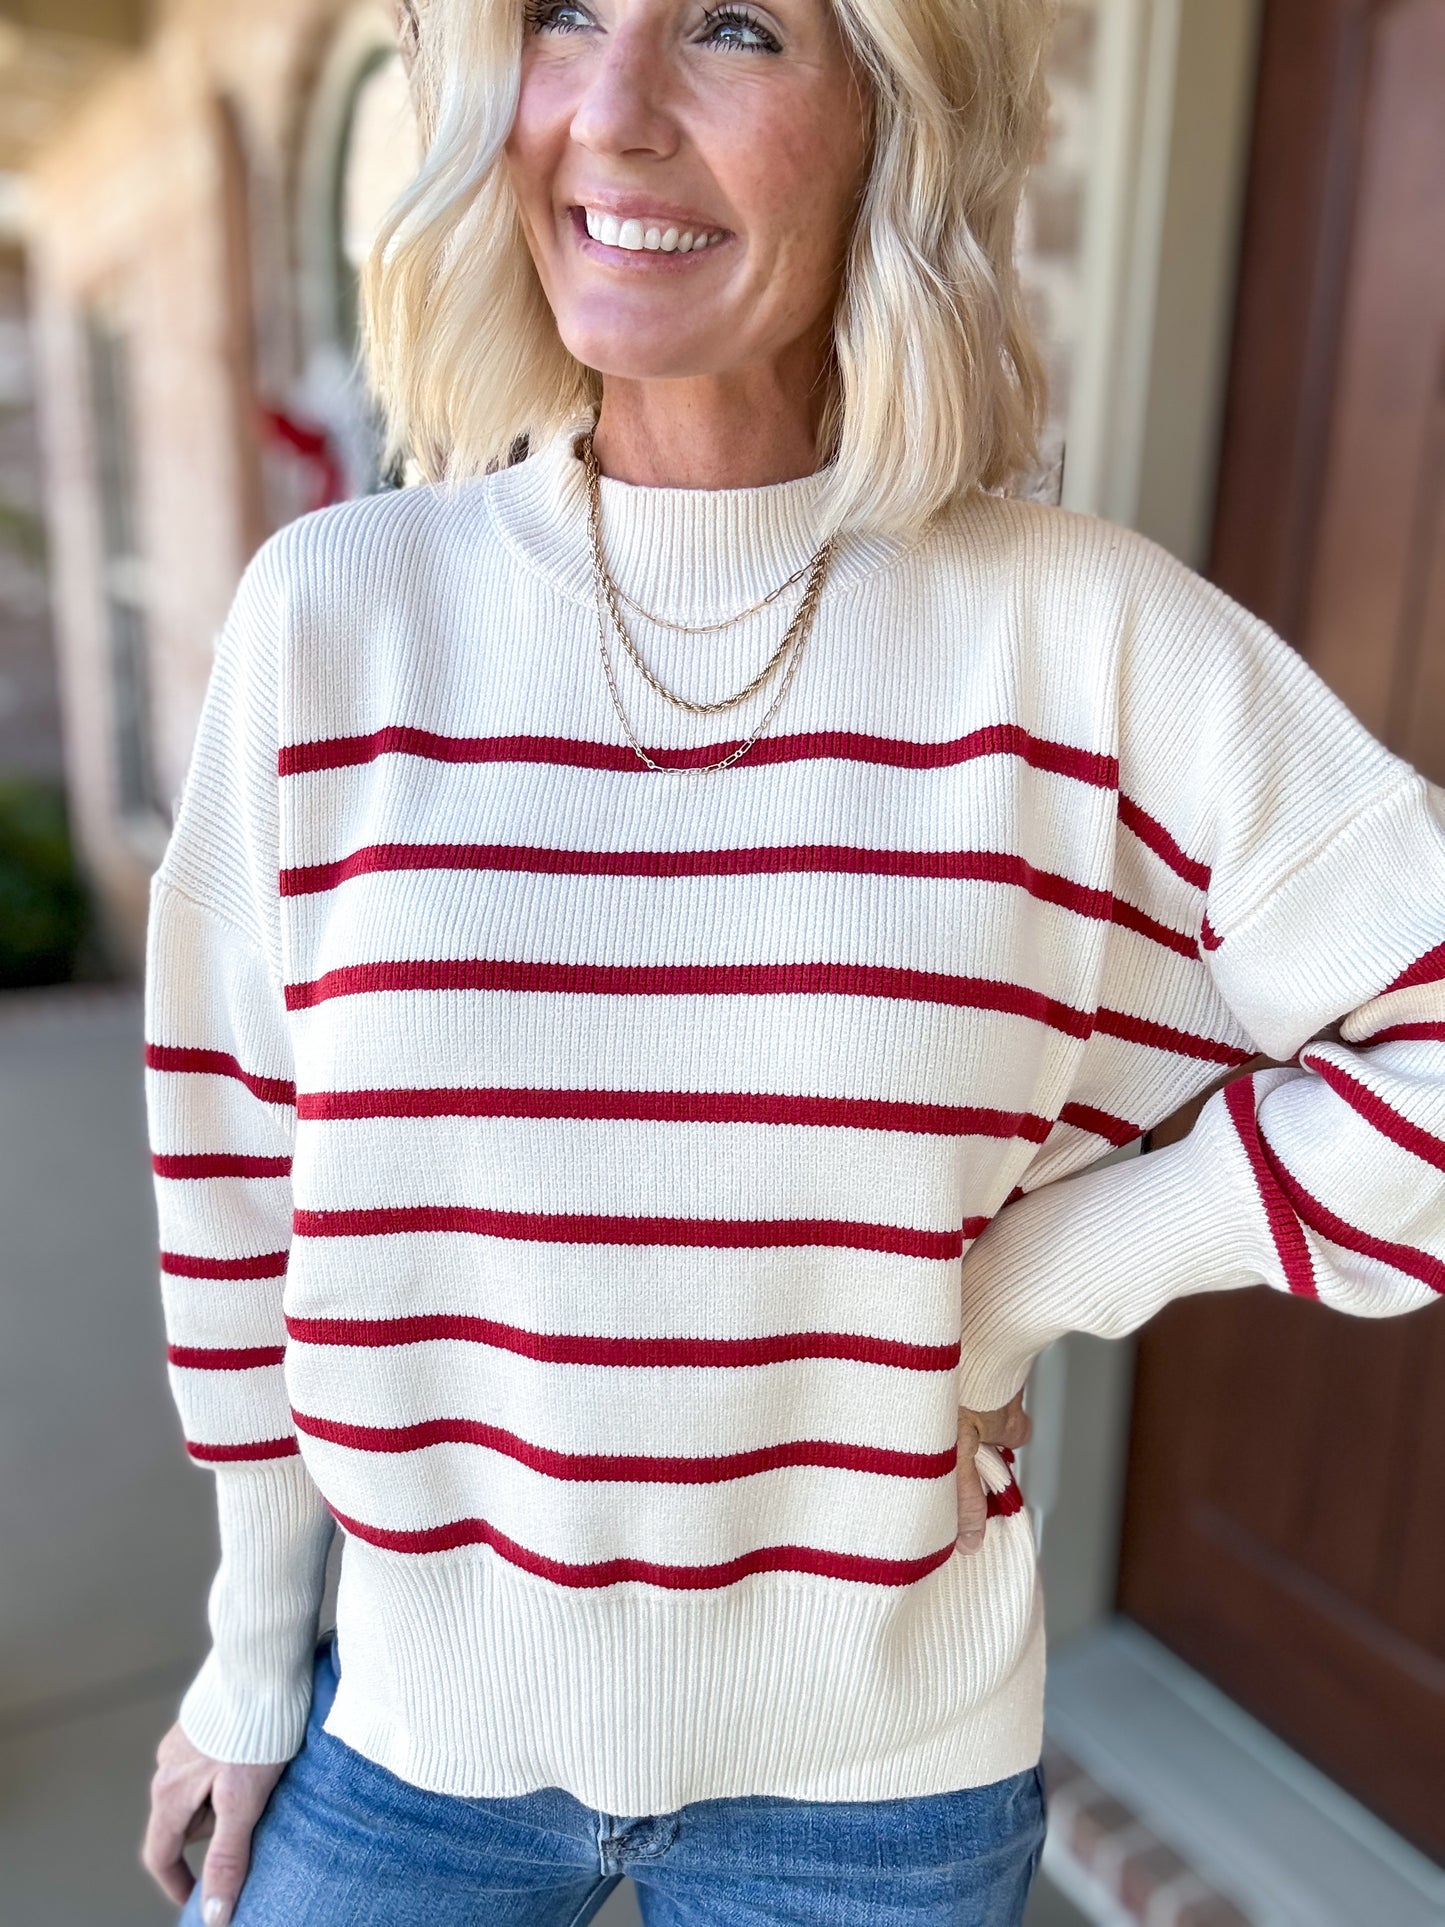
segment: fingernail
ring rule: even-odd
[[[977,1550],[983,1545],[984,1535],[983,1530],[973,1530],[962,1534],[962,1544],[965,1550],[972,1552]]]
[[[228,1902],[220,1896],[213,1896],[205,1902],[202,1911],[206,1927],[223,1927],[230,1920],[231,1910]]]

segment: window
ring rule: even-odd
[[[400,478],[382,476],[378,466],[379,424],[357,362],[359,323],[359,270],[381,217],[417,171],[421,157],[419,133],[390,14],[374,0],[367,0],[342,17],[314,91],[307,117],[298,202],[300,287],[304,358],[299,377],[285,401],[295,424],[324,435],[331,466],[340,476],[337,494],[360,494]]]
[[[122,819],[169,820],[170,813],[157,788],[151,732],[147,574],[138,536],[133,405],[129,343],[121,327],[107,315],[93,310],[85,318],[91,413],[102,539],[102,586],[109,671],[117,807]]]
[[[357,294],[359,270],[382,218],[414,176],[420,163],[417,127],[404,70],[396,52],[380,48],[366,61],[355,81],[344,126],[338,169],[335,235],[339,305],[337,320],[338,339],[349,349],[356,345],[358,320]]]

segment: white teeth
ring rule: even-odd
[[[607,246],[629,251],[655,251],[684,253],[699,251],[717,243],[723,238],[719,232],[681,230],[675,226],[645,225],[640,218],[619,219],[614,216],[583,208],[586,230],[591,238]]]

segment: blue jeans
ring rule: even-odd
[[[1018,1927],[1045,1837],[1043,1784],[1037,1767],[988,1786],[892,1800],[815,1802],[768,1795],[704,1799],[659,1816],[620,1816],[589,1808],[558,1786],[517,1796],[457,1797],[418,1789],[322,1729],[340,1675],[334,1636],[317,1647],[313,1704],[303,1747],[283,1773],[254,1832],[250,1870],[235,1914],[235,1927],[575,1927],[592,1919],[625,1874],[633,1880],[646,1927]],[[180,1927],[201,1927],[199,1882],[182,1915]]]

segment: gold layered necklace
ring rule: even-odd
[[[648,768],[660,773],[697,774],[724,769],[744,756],[771,722],[788,690],[809,635],[834,550],[834,538],[828,537],[810,561],[750,608],[723,621],[694,627],[663,620],[658,625],[687,633],[710,633],[734,625],[768,606],[806,574],[807,583],[797,611],[777,649],[756,676],[732,696],[710,702],[695,702],[668,688],[645,663],[632,640],[621,612],[621,592],[606,565],[601,528],[601,488],[591,432],[580,443],[588,490],[589,525],[601,655],[611,697],[626,737],[637,756]],[[647,683],[670,703],[694,714],[713,714],[735,707],[764,686],[786,660],[787,667],[775,696],[758,725],[745,740],[719,761],[703,765],[661,765],[649,756],[634,731],[619,692],[608,642],[609,624]]]
[[[651,624],[673,632],[694,635],[712,634],[736,625],[766,608],[807,576],[816,562],[816,556],[807,560],[784,581],[746,609],[726,618],[703,624],[686,624],[656,614],[646,609],[625,591],[613,577],[612,586],[620,601]]]

